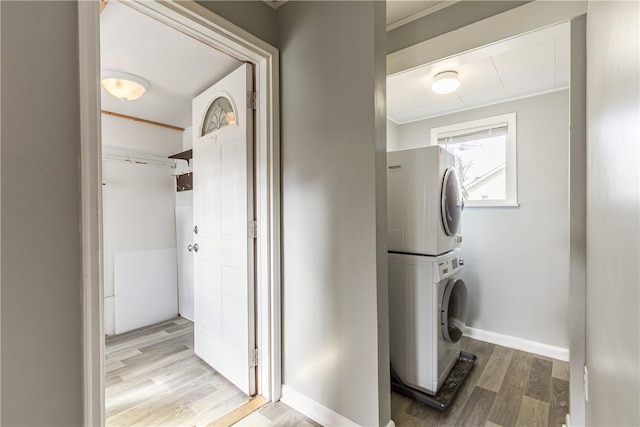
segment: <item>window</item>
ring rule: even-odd
[[[456,157],[455,167],[459,178],[466,206],[517,206],[516,119],[516,114],[512,113],[479,120],[431,129],[431,145],[440,145]]]
[[[209,107],[204,117],[201,136],[204,136],[215,131],[235,123],[235,112],[229,99],[220,95],[213,101]]]

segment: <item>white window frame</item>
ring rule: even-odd
[[[499,200],[465,200],[465,207],[515,207],[519,206],[518,202],[517,187],[517,141],[516,112],[506,114],[439,127],[431,128],[430,135],[430,145],[438,145],[439,138],[467,133],[471,131],[476,131],[500,126],[506,124],[508,129],[507,136],[505,159],[505,190],[506,198]],[[447,142],[440,145],[446,149]]]

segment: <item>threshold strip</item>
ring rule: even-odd
[[[267,400],[262,396],[260,395],[253,398],[241,406],[231,412],[209,424],[208,427],[229,427],[241,420],[266,404]]]

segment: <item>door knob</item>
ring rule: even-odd
[[[196,242],[193,246],[193,250],[194,252],[198,252],[199,248],[198,244]]]
[[[190,252],[194,251],[193,250],[193,245],[188,245],[187,250]]]
[[[198,226],[196,225],[193,230],[194,233],[197,234],[198,234]]]

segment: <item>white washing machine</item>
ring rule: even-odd
[[[439,146],[430,146],[424,148],[387,152],[388,218],[388,231],[389,251],[427,255],[439,255],[459,247],[462,239],[460,232],[461,215],[464,205],[457,175],[454,168],[455,156]]]
[[[458,248],[446,254],[436,257],[389,253],[389,287],[390,347],[391,365],[405,385],[432,395],[436,393],[457,361],[460,353],[460,341],[466,323],[467,303],[467,287],[459,275],[463,263]]]

